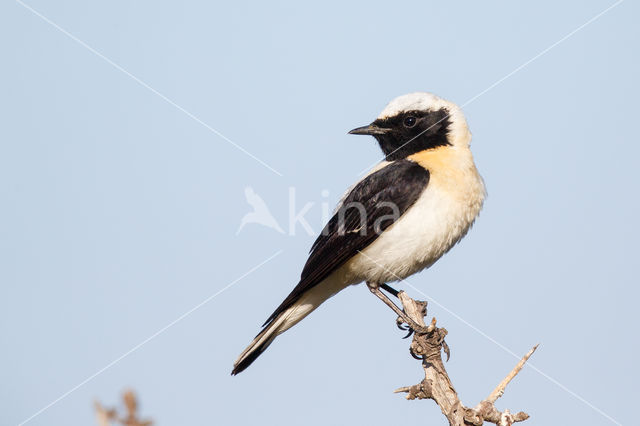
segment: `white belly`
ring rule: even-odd
[[[344,265],[343,270],[345,277],[350,284],[366,281],[381,283],[403,279],[421,270],[430,266],[459,241],[468,231],[480,211],[484,197],[484,189],[479,175],[471,187],[478,187],[477,191],[468,191],[465,197],[441,189],[437,186],[428,186],[414,205],[410,208],[390,227],[386,230],[370,245]]]

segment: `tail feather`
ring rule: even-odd
[[[235,363],[231,374],[235,375],[243,371],[248,367],[262,354],[278,335],[278,327],[282,322],[283,313],[270,324],[262,330],[239,356]]]
[[[347,285],[339,279],[328,279],[321,284],[308,291],[288,308],[273,318],[240,355],[234,364],[234,367],[231,374],[235,375],[243,371],[257,359],[268,347],[278,335],[284,332],[299,322],[321,304]]]

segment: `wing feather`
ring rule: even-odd
[[[299,283],[269,318],[263,326],[268,324],[289,307],[307,291],[317,285],[334,271],[370,244],[386,229],[394,223],[416,201],[429,183],[429,171],[411,160],[404,159],[390,163],[385,167],[367,176],[354,187],[311,247],[310,255],[303,269]]]

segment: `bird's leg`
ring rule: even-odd
[[[420,325],[410,318],[381,291],[380,288],[381,286],[376,283],[367,282],[366,284],[371,292],[375,295],[394,311],[406,324],[408,324],[409,328],[419,333],[424,334],[428,333],[428,328]]]
[[[407,331],[407,335],[402,338],[405,339],[409,337],[413,334],[414,330],[410,327],[404,325],[404,320],[400,317],[398,317],[397,322],[397,327],[403,331]],[[398,298],[399,291],[395,289],[389,285],[385,283],[379,285],[380,289],[384,290],[395,297]]]
[[[386,283],[384,284],[380,284],[379,286],[381,289],[386,291],[395,297],[398,298],[399,291],[397,290],[396,290],[387,284]]]

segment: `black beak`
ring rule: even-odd
[[[359,127],[352,130],[348,132],[349,134],[360,135],[379,135],[386,134],[390,129],[383,128],[379,127],[374,124],[370,124],[370,125]]]

